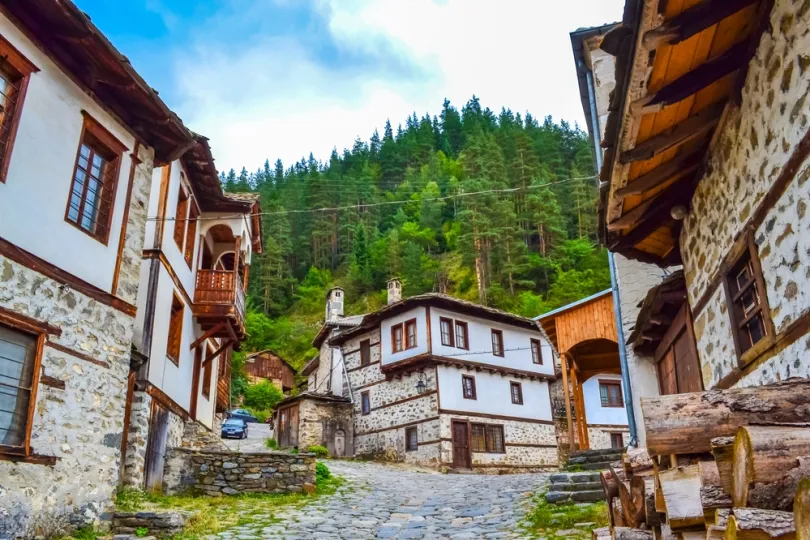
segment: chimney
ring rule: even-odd
[[[332,287],[327,293],[326,300],[326,308],[325,317],[326,321],[333,320],[343,317],[344,311],[343,311],[345,295],[345,291],[339,287]]]
[[[393,304],[402,300],[402,284],[400,279],[395,277],[391,279],[387,282],[387,304],[389,305]]]

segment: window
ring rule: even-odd
[[[212,372],[212,368],[213,360],[210,359],[210,356],[214,353],[213,349],[209,347],[208,352],[206,359],[203,363],[203,371],[202,394],[206,399],[210,399],[210,395]]]
[[[510,388],[512,403],[517,404],[523,405],[522,387],[521,383],[517,382],[510,382]]]
[[[621,385],[620,381],[614,380],[599,380],[599,384],[601,401],[601,407],[624,407]]]
[[[725,277],[733,335],[739,358],[768,334],[766,325],[767,307],[766,300],[763,290],[761,271],[759,267],[759,260],[752,240],[748,238],[745,250]]]
[[[404,351],[403,336],[403,328],[401,324],[396,325],[391,327],[392,351],[393,353]]]
[[[472,452],[499,453],[505,453],[504,443],[503,426],[499,425],[479,424],[472,424],[471,428]]]
[[[362,415],[368,415],[370,412],[370,399],[369,392],[367,391],[361,393],[361,409]]]
[[[167,350],[166,355],[174,364],[179,366],[179,360],[181,343],[183,320],[183,302],[174,294],[170,314]]]
[[[454,345],[453,325],[453,321],[450,319],[442,317],[440,319],[441,345],[453,347]]]
[[[455,341],[456,347],[467,350],[469,349],[468,334],[468,326],[466,322],[455,321]]]
[[[0,36],[0,182],[5,182],[14,141],[18,126],[30,74],[39,70],[25,58],[7,41]]]
[[[504,355],[503,336],[502,331],[493,329],[491,332],[492,347],[492,351],[494,355],[503,357]]]
[[[462,381],[463,397],[466,399],[468,399],[477,400],[475,382],[474,376],[462,375]]]
[[[611,433],[610,436],[611,444],[611,448],[616,449],[620,449],[624,448],[623,437],[622,433]]]
[[[105,129],[86,114],[72,179],[65,219],[78,228],[103,243],[107,245],[121,155],[126,148]]]
[[[416,320],[412,319],[404,323],[406,339],[406,349],[415,348],[417,345],[417,329]]]
[[[20,331],[8,326],[0,325],[0,449],[13,453],[30,454],[30,429],[36,404],[36,389],[40,367],[40,357],[37,351],[44,342],[45,334],[38,335]]]
[[[183,254],[190,269],[195,246],[197,225],[197,220],[199,213],[198,209],[185,184],[185,176],[182,170],[180,174],[181,180],[181,184],[179,188],[177,207],[175,215],[174,234],[174,239],[178,248]]]
[[[366,366],[370,364],[370,340],[364,340],[360,342],[360,366]]]
[[[405,429],[406,447],[406,451],[416,451],[418,448],[418,431],[416,427],[410,427]]]
[[[543,364],[541,344],[540,340],[535,339],[531,339],[531,344],[532,360],[534,364]]]

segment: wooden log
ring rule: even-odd
[[[729,516],[730,517],[732,510],[730,509],[717,509],[715,512],[715,516],[714,525],[719,527],[726,528],[727,526]]]
[[[654,536],[654,540],[676,540],[668,524],[662,523],[660,527],[653,527]]]
[[[609,466],[609,469],[614,476],[618,482],[622,482],[627,481],[627,477],[624,471],[623,465],[621,461],[611,462]]]
[[[615,497],[619,496],[618,485],[615,475],[610,470],[600,471],[600,481],[608,503]]]
[[[610,527],[603,527],[597,528],[592,530],[592,540],[607,540],[611,539],[611,531]]]
[[[656,490],[655,487],[655,479],[651,476],[646,476],[642,477],[634,477],[643,479],[644,485],[643,495],[644,497],[644,521],[648,527],[655,527],[665,522],[665,515],[663,515],[656,510],[655,499]],[[631,482],[631,492],[633,487]]]
[[[636,528],[642,523],[643,517],[643,506],[641,514],[634,503],[629,481],[618,482],[619,490],[619,498],[622,504],[623,515],[626,526],[630,528]]]
[[[668,523],[673,533],[700,527],[704,524],[704,515],[700,495],[700,477],[698,465],[691,465],[686,467],[679,467],[659,472],[658,476],[663,494],[666,510]]]
[[[704,511],[704,518],[707,525],[713,524],[715,519],[715,510],[719,508],[731,508],[732,504],[731,497],[727,494],[723,490],[717,464],[713,461],[703,461],[698,464],[701,483],[701,501]]]
[[[735,507],[751,507],[776,510],[792,510],[798,482],[805,476],[810,476],[810,434],[810,428],[793,426],[746,426],[739,428],[734,443],[734,451],[732,485],[732,497]]]
[[[651,531],[634,528],[626,527],[615,527],[613,536],[614,540],[654,540]]]
[[[697,531],[683,531],[675,534],[676,540],[705,540],[706,536],[706,531],[702,530]]]
[[[795,540],[796,532],[793,513],[774,510],[766,510],[755,508],[735,508],[728,521],[725,540]]]
[[[769,423],[793,423],[810,422],[810,380],[792,380],[765,386],[669,395],[641,399],[642,410],[645,422],[647,449],[650,455],[705,453],[711,451],[711,439],[724,436],[734,436],[738,427],[745,425]]]
[[[622,462],[623,464],[623,468],[627,477],[631,478],[635,475],[646,473],[653,471],[653,463],[651,458],[645,448],[630,448],[623,456]]]
[[[612,525],[614,528],[623,527],[626,525],[624,519],[623,511],[621,501],[619,497],[617,497],[612,500],[611,504],[611,508],[610,515],[611,515]]]
[[[810,540],[810,478],[805,478],[799,482],[794,502],[793,508],[797,540]]]
[[[724,437],[715,438],[710,440],[711,451],[718,469],[722,488],[725,493],[730,496],[732,488],[733,448],[734,437]]]
[[[646,514],[646,493],[648,489],[647,485],[647,480],[649,480],[649,490],[654,493],[654,482],[651,477],[639,476],[632,476],[629,483],[630,491],[629,489],[630,499],[629,504],[630,508],[629,513],[633,518],[629,521],[633,526],[637,527],[644,523],[651,524],[647,523]]]
[[[720,527],[711,525],[706,528],[706,540],[725,540],[726,527]]]

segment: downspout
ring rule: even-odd
[[[635,447],[638,443],[637,430],[634,411],[633,398],[626,352],[625,338],[623,328],[620,295],[617,279],[617,275],[614,254],[608,249],[608,257],[610,273],[612,294],[617,333],[622,382],[625,394],[625,406],[630,434],[629,445]],[[586,69],[586,78],[588,90],[589,107],[591,116],[592,132],[596,164],[596,174],[597,192],[599,187],[599,173],[602,167],[601,132],[595,101],[595,92],[593,84],[593,75],[590,69]]]

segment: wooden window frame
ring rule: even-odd
[[[174,291],[170,308],[169,330],[167,340],[166,356],[174,365],[179,367],[180,363],[180,354],[182,347],[182,339],[183,321],[186,307],[181,298]],[[178,334],[174,336],[173,327],[176,323],[178,325],[174,331]],[[173,337],[176,342],[176,349],[173,343]],[[180,306],[179,311],[175,312],[177,306]]]
[[[417,451],[419,446],[418,441],[418,428],[415,426],[405,428],[405,448],[407,452],[413,451]],[[415,434],[415,444],[411,445],[411,434]]]
[[[8,133],[4,148],[0,154],[0,183],[5,183],[21,116],[31,74],[40,70],[1,35],[0,37],[0,62],[5,61],[15,71],[18,78],[16,82],[18,86],[11,116],[8,121]],[[2,125],[0,125],[0,141],[2,138]]]
[[[391,345],[392,353],[397,353],[401,352],[405,350],[405,339],[404,328],[402,323],[391,325]],[[399,346],[397,346],[396,333],[398,330],[400,333],[400,339]]]
[[[404,350],[408,350],[410,349],[417,348],[418,344],[417,324],[417,320],[415,318],[407,320],[403,324],[403,328]],[[409,342],[409,337],[410,335],[408,331],[411,326],[413,329],[413,342],[412,346]]]
[[[175,215],[175,221],[173,235],[175,243],[183,256],[190,270],[192,267],[193,257],[196,246],[197,232],[197,219],[201,212],[190,186],[187,182],[185,173],[180,170],[180,184],[178,190],[178,197]]]
[[[506,453],[506,447],[504,429],[502,424],[471,423],[469,428],[470,436],[470,451],[479,453],[502,454]],[[475,446],[476,439],[475,434],[475,430],[483,430],[484,444],[484,449],[482,450]],[[496,448],[495,439],[491,433],[499,430],[500,436],[500,446]]]
[[[468,323],[463,321],[455,320],[455,347],[465,350],[469,350],[470,348],[469,338]],[[458,344],[458,331],[461,327],[464,338],[464,345],[462,346]]]
[[[475,381],[475,377],[470,375],[466,375],[462,374],[462,396],[464,399],[477,400],[477,393]],[[465,384],[465,381],[469,381],[471,382],[469,395],[468,396],[467,387]]]
[[[602,408],[623,408],[625,404],[621,381],[610,379],[600,379],[598,380],[600,396],[600,403]],[[609,392],[607,392],[608,400],[602,400],[602,386],[609,387],[614,386],[619,388],[620,401],[618,403],[610,401],[609,396]]]
[[[43,351],[47,340],[47,336],[50,331],[46,324],[12,312],[1,311],[0,316],[0,323],[18,332],[30,335],[36,339],[36,345],[28,407],[23,444],[19,446],[12,446],[0,445],[0,460],[7,460],[16,461],[22,459],[34,457],[31,447],[31,437],[37,401],[38,387],[42,370],[42,363]]]
[[[617,449],[622,448],[624,448],[624,434],[621,432],[612,432],[610,433],[609,433],[611,440],[611,448]],[[614,446],[614,437],[618,437],[620,444],[619,446]]]
[[[455,347],[455,333],[454,322],[452,319],[444,317],[440,317],[440,334],[441,344],[444,346]],[[445,341],[445,334],[443,330],[443,325],[446,324],[448,329],[448,339],[449,340]]]
[[[211,386],[212,378],[212,365],[214,361],[208,359],[215,351],[210,342],[206,348],[206,355],[203,364],[202,396],[208,401],[210,401]]]
[[[532,362],[537,365],[543,365],[542,348],[542,343],[539,339],[531,338]],[[535,347],[537,352],[535,359]]]
[[[361,393],[361,415],[365,416],[370,414],[371,409],[370,400],[370,391],[365,391]]]
[[[109,242],[110,230],[115,209],[122,157],[127,150],[126,146],[122,143],[96,120],[85,111],[81,111],[84,120],[79,140],[67,198],[64,221],[106,246]],[[105,223],[101,223],[104,228],[103,235],[88,230],[81,226],[82,219],[88,184],[86,180],[82,193],[80,205],[76,210],[78,218],[75,222],[69,217],[78,167],[82,148],[86,143],[86,138],[89,133],[109,154],[114,155],[114,159],[104,159],[111,170],[110,200]]]
[[[510,381],[510,393],[512,404],[523,405],[524,403],[522,388],[522,383],[515,381]],[[514,391],[517,387],[517,397]]]
[[[503,332],[497,329],[491,329],[492,355],[500,357],[505,357],[505,349],[504,345]],[[496,351],[495,342],[496,336],[498,341],[500,351]]]
[[[767,294],[756,244],[752,231],[748,230],[741,237],[731,251],[731,262],[727,268],[722,269],[726,305],[739,368],[744,368],[765,351],[773,345],[775,332],[768,303]],[[758,314],[762,319],[763,337],[744,351],[740,333],[743,331],[743,326]],[[758,297],[758,304],[749,315],[741,319],[736,307],[736,301],[740,299],[743,292],[753,286]],[[739,292],[734,282],[734,276],[747,258],[750,263],[751,271],[753,275],[750,281]]]
[[[360,342],[360,366],[366,366],[370,365],[371,361],[371,349],[370,351],[371,344],[369,339],[365,339]]]

